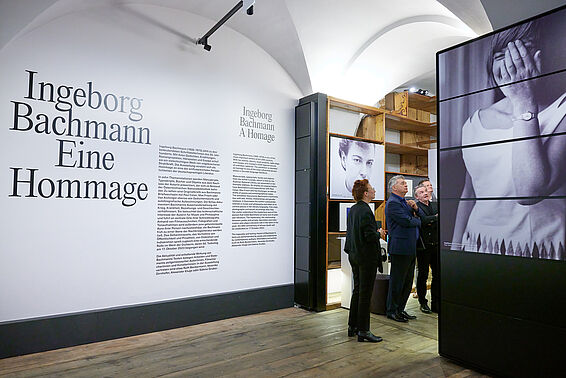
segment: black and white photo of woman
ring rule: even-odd
[[[441,105],[441,132],[448,136],[441,144],[442,175],[440,193],[448,200],[444,207],[452,218],[450,231],[443,231],[442,241],[453,250],[558,260],[566,260],[566,199],[560,197],[566,195],[566,177],[563,173],[566,151],[566,58],[561,46],[565,46],[566,14],[562,11],[543,24],[536,20],[522,24],[487,37],[466,52],[475,58],[471,63],[478,69],[484,70],[485,88],[468,95],[451,99],[445,98]],[[478,88],[479,83],[470,81],[460,88],[450,87],[450,83],[444,81],[445,94],[456,94],[467,86],[467,90]],[[464,122],[462,108],[467,111]],[[457,130],[458,119],[463,126]],[[448,57],[443,63],[450,64]]]

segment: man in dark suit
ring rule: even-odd
[[[370,304],[377,268],[381,272],[383,271],[379,240],[380,236],[374,214],[368,204],[375,198],[375,190],[369,183],[367,179],[354,181],[352,193],[357,203],[350,208],[347,219],[347,232],[344,250],[348,254],[348,258],[352,268],[353,286],[348,323],[348,336],[358,335],[358,341],[380,342],[382,338],[372,334],[370,330]]]
[[[418,185],[415,191],[415,196],[417,199],[417,206],[421,209],[424,214],[420,216],[421,222],[420,235],[420,239],[417,245],[417,292],[421,311],[425,313],[438,312],[439,301],[438,294],[438,261],[439,257],[438,230],[438,213],[437,204],[431,201],[430,194],[425,185]],[[431,296],[431,304],[432,310],[428,307],[428,302],[426,298],[427,289],[426,285],[429,271],[429,265],[432,271]]]
[[[403,176],[399,175],[391,178],[387,186],[391,194],[386,203],[385,211],[387,228],[389,237],[388,244],[388,250],[391,260],[390,280],[387,303],[387,317],[399,322],[406,322],[417,317],[410,315],[404,310],[412,288],[415,265],[416,246],[419,235],[419,228],[422,222],[417,215],[424,215],[413,200],[406,201],[404,198],[408,190],[407,184]]]

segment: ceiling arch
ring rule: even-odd
[[[442,15],[416,15],[418,16],[409,17],[399,20],[387,25],[377,32],[362,45],[354,54],[346,66],[346,70],[350,67],[359,56],[373,43],[379,38],[385,34],[399,27],[413,23],[428,22],[437,23],[447,25],[457,29],[461,27],[461,23],[453,18]]]
[[[389,31],[368,45],[341,77],[327,90],[331,93],[338,93],[337,97],[342,97],[352,101],[368,104],[374,104],[388,93],[394,90],[413,78],[422,77],[428,73],[434,77],[435,71],[435,53],[443,48],[457,44],[470,38],[466,33],[459,32],[452,27],[442,22],[416,22],[406,23]],[[433,85],[425,88],[434,93],[435,89]],[[406,41],[411,41],[410,45]]]
[[[477,36],[470,28],[436,0],[398,0],[394,1],[376,0],[358,0],[354,2],[346,2],[339,0],[285,0],[297,31],[314,92],[322,92],[338,97],[373,105],[381,98],[383,90],[392,91],[396,86],[431,70],[430,61],[434,61],[436,51],[449,47],[455,39],[459,42]],[[392,67],[387,60],[394,60],[396,56],[405,54],[409,51],[426,49],[426,58],[421,57],[405,67],[409,71],[403,71],[399,65]],[[427,36],[435,33],[440,29],[444,38],[434,37],[435,41],[431,42]],[[411,36],[401,31],[412,25],[417,27],[413,29],[416,34]],[[369,80],[373,82],[372,88],[363,87]],[[378,50],[372,47],[381,45],[381,55]],[[378,88],[387,88],[377,90],[375,84],[379,84]],[[388,76],[382,76],[386,71]]]

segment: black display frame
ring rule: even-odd
[[[440,292],[441,302],[439,318],[439,354],[462,364],[497,375],[518,377],[539,376],[559,376],[565,373],[562,365],[564,345],[566,338],[566,322],[563,317],[566,309],[566,262],[560,261],[453,251],[440,247]],[[436,84],[439,95],[437,99],[437,109],[441,107],[440,103],[451,98],[441,98],[439,63],[441,54],[481,40],[524,23],[542,18],[566,10],[566,5],[551,10],[436,53]],[[442,113],[438,113],[438,139],[437,160],[439,164],[442,141]],[[439,212],[441,219],[443,214],[442,197],[442,188],[438,186]],[[438,169],[438,183],[442,182],[443,171]]]

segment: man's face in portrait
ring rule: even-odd
[[[371,174],[375,158],[375,150],[374,145],[370,144],[361,145],[355,142],[352,142],[347,154],[341,153],[341,162],[342,166],[345,171],[345,184],[347,189],[351,191],[354,183],[356,180],[365,179],[371,180]]]

